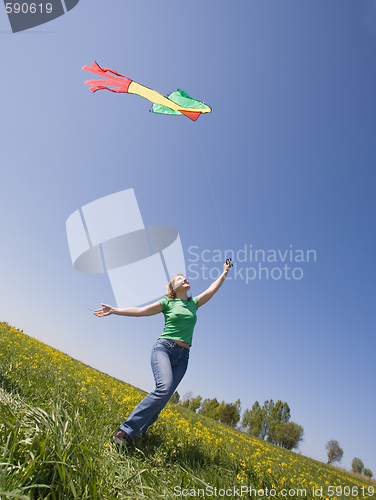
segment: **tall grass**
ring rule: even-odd
[[[130,450],[119,451],[111,440],[112,433],[144,396],[144,392],[91,368],[3,323],[0,323],[0,454],[0,498],[9,498],[65,500],[76,499],[82,500],[151,499],[176,499],[184,487],[190,496],[213,496],[216,487],[218,496],[229,498],[228,492],[232,489],[232,498],[241,498],[239,488],[274,489],[278,496],[284,488],[295,490],[288,498],[312,498],[312,488],[323,486],[323,499],[327,485],[349,486],[361,493],[374,483],[275,446],[172,404],[168,405],[143,439],[137,435]],[[299,494],[298,489],[306,490],[306,494]],[[335,497],[349,498],[346,494]]]

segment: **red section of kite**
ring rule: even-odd
[[[197,120],[201,113],[200,111],[190,111],[182,110],[180,109],[179,111],[186,116],[192,120],[195,121]]]
[[[105,68],[101,68],[95,61],[92,66],[84,66],[83,69],[91,72],[95,74],[109,78],[111,79],[106,80],[95,80],[85,81],[85,84],[90,85],[94,85],[89,89],[93,92],[102,89],[106,89],[112,92],[121,93],[127,93],[130,84],[132,80],[111,69]],[[115,86],[113,89],[103,85],[108,85]],[[115,77],[107,73],[112,73]]]

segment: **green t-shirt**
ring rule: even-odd
[[[160,337],[185,342],[191,345],[192,343],[193,330],[197,320],[196,312],[198,307],[198,297],[191,298],[193,300],[171,299],[164,297],[159,300],[162,306],[165,319],[165,325],[164,330]]]

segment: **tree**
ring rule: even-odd
[[[364,468],[364,465],[361,459],[355,457],[352,462],[352,468],[353,472],[356,472],[361,474]]]
[[[228,404],[223,401],[219,406],[218,411],[218,417],[219,421],[226,424],[231,426],[235,426],[238,422],[240,418],[240,412],[241,408],[240,399],[239,399],[233,404]]]
[[[193,393],[192,391],[188,391],[188,392],[184,394],[181,400],[181,403],[184,404],[188,401],[191,401],[189,400],[193,397]]]
[[[268,440],[268,441],[288,449],[294,449],[302,439],[304,431],[302,427],[295,423],[290,421],[291,413],[288,404],[279,400],[276,404],[272,399],[265,401],[262,408],[257,400],[253,405],[251,410],[246,409],[242,418],[242,427],[252,435]]]
[[[242,420],[242,427],[251,435],[265,439],[268,432],[268,421],[267,410],[265,407],[265,405],[261,408],[257,400],[253,405],[251,410],[246,409],[243,415]]]
[[[271,401],[265,402],[266,405],[268,403],[267,410],[268,408],[268,435],[267,440],[275,444],[278,444],[279,438],[276,433],[279,433],[281,437],[283,433],[283,429],[281,426],[287,424],[290,419],[290,409],[287,403],[283,403],[280,399],[275,405],[272,399]]]
[[[218,420],[219,408],[219,403],[216,398],[212,398],[214,399],[205,399],[202,403],[201,407],[198,411],[198,413],[206,416],[213,419]]]
[[[183,407],[188,408],[192,397],[193,395],[192,391],[188,391],[190,392],[185,393],[182,398],[180,402],[180,403]]]
[[[370,478],[374,477],[373,476],[373,474],[371,470],[367,468],[364,468],[363,474],[369,477]]]
[[[201,404],[202,398],[199,394],[196,398],[192,398],[189,403],[188,408],[190,410],[194,412],[196,412],[199,408]]]
[[[175,404],[178,404],[180,400],[180,396],[178,392],[176,390],[171,397],[170,401]]]
[[[343,456],[343,450],[340,446],[337,440],[329,440],[325,446],[325,449],[326,447],[328,454],[327,452],[328,459],[327,464],[331,464],[335,462],[339,462],[342,460]]]
[[[297,448],[300,442],[303,438],[304,431],[301,426],[293,422],[288,422],[279,424],[274,428],[274,443],[287,449],[290,450]]]
[[[181,406],[182,406],[194,412],[196,412],[199,407],[200,407],[202,399],[202,398],[199,394],[197,397],[193,398],[193,393],[190,391],[183,396],[183,400],[180,402]]]
[[[290,411],[290,409],[287,403],[283,403],[283,402],[279,400],[274,406],[273,401],[272,399],[269,403],[269,419],[271,423],[273,422],[277,422],[281,424],[286,423],[290,420],[291,416]]]
[[[220,404],[217,399],[213,398],[214,399],[205,399],[202,403],[201,407],[199,408],[198,413],[226,424],[232,426],[236,425],[240,418],[240,410],[241,408],[240,399],[235,402],[230,404],[223,401]]]
[[[249,433],[249,429],[250,423],[249,424],[250,419],[250,415],[251,413],[249,409],[246,409],[243,413],[241,424],[242,427],[245,432],[248,431]]]

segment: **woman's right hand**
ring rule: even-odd
[[[113,307],[102,303],[103,308],[101,309],[95,310],[94,313],[95,316],[100,317],[107,316],[112,314],[116,314],[116,308],[113,308]]]

